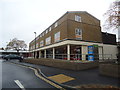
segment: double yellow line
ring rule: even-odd
[[[34,74],[39,78],[48,83],[56,88],[59,88],[61,90],[67,90],[65,89],[59,85],[58,85],[55,83],[47,79],[40,75],[38,71],[39,70],[40,72],[41,70],[40,69],[36,70],[38,69],[36,69],[32,67],[19,64],[18,64],[11,62],[9,63],[15,64],[21,67],[28,68],[34,71]]]

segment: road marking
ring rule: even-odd
[[[74,80],[76,79],[69,76],[63,74],[59,74],[57,75],[56,75],[48,77],[48,78],[53,80],[59,83],[63,83],[73,80]]]
[[[34,68],[29,66],[22,65],[10,62],[12,63],[10,64],[15,64],[22,67],[27,68],[28,68],[34,71],[35,75],[39,78],[53,86],[60,89],[61,90],[66,90],[64,88],[59,85],[58,85],[51,81],[47,79],[40,75],[38,71],[37,70],[37,69]],[[41,71],[39,68],[38,70]],[[25,90],[25,89],[24,88],[24,90]]]
[[[15,83],[23,90],[25,90],[24,86],[23,86],[19,80],[14,80]]]
[[[31,67],[28,67],[33,70],[34,70],[36,76],[48,83],[53,86],[57,88],[62,88],[62,87],[48,80],[40,75],[37,70]]]

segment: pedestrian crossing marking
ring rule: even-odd
[[[76,79],[69,76],[63,74],[59,74],[57,75],[56,75],[48,77],[50,79],[56,82],[61,84],[62,83],[68,82],[69,81],[74,80]]]

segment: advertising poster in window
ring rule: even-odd
[[[92,46],[88,46],[88,55],[89,53],[88,58],[89,61],[94,61],[94,55],[91,54],[94,54],[94,47]]]
[[[88,54],[93,54],[94,52],[93,51],[94,47],[92,46],[88,46]]]
[[[88,55],[88,60],[90,61],[94,61],[94,56],[92,55]]]

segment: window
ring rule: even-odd
[[[60,40],[60,31],[54,34],[54,38],[55,42],[61,41]]]
[[[46,35],[48,32],[48,30],[46,30]]]
[[[44,36],[44,32],[43,31],[42,36]]]
[[[75,31],[75,35],[77,39],[82,39],[82,30],[78,28],[76,28]]]
[[[51,27],[50,26],[49,31],[51,31]]]
[[[44,46],[44,44],[43,39],[40,43],[40,47]]]
[[[33,45],[33,49],[35,49],[35,45]]]
[[[46,38],[46,45],[52,44],[51,43],[51,37],[47,37],[49,38]]]
[[[36,45],[36,48],[38,48],[38,42]]]
[[[80,22],[81,22],[81,17],[77,15],[75,15],[75,21]]]
[[[82,30],[78,28],[75,29],[75,34],[78,35],[82,35]]]
[[[55,24],[55,27],[59,26],[58,25],[57,21]]]

